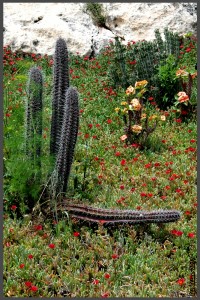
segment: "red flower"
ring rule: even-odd
[[[25,264],[21,264],[20,263],[19,268],[23,269],[21,268],[24,268]]]
[[[123,185],[121,185],[120,188],[122,190],[126,187]]]
[[[34,286],[31,286],[30,290],[34,292],[35,292],[39,289],[37,287],[33,285]]]
[[[197,141],[195,139],[191,139],[190,142],[191,143],[195,143]]]
[[[157,162],[153,165],[156,167],[160,166],[161,164],[158,162]]]
[[[92,124],[88,124],[88,126],[90,129],[94,126]]]
[[[190,238],[194,238],[195,237],[195,233],[188,233],[188,237]]]
[[[120,257],[116,254],[113,254],[112,257],[114,259],[118,259]]]
[[[148,193],[147,195],[149,198],[153,196],[153,193]]]
[[[17,208],[17,206],[16,205],[12,205],[11,208],[11,210],[15,211]]]
[[[99,284],[99,280],[98,279],[94,279],[92,283],[92,284],[96,285]]]
[[[185,279],[183,278],[179,278],[177,281],[177,283],[181,286],[185,283]]]
[[[109,118],[107,121],[107,124],[111,124],[112,122],[111,118],[110,120]]]
[[[180,236],[184,233],[181,231],[177,230],[173,229],[175,230],[171,230],[171,233],[176,236]]]
[[[50,245],[49,243],[49,248],[54,249],[55,248],[55,244],[51,243]]]
[[[115,155],[116,156],[120,156],[122,154],[120,152],[116,152]]]
[[[191,215],[191,212],[189,211],[185,211],[185,215]]]
[[[191,51],[191,48],[187,48],[185,51],[186,53],[187,51],[187,53]]]
[[[149,164],[145,164],[145,168],[150,168],[151,167],[151,163],[147,163]]]
[[[135,65],[136,64],[136,60],[132,61],[129,61],[130,66],[131,65]]]
[[[170,188],[170,186],[168,185],[164,187],[166,188],[165,189],[169,190]]]
[[[120,164],[123,166],[126,164],[126,160],[124,159],[122,159]]]
[[[149,97],[148,100],[150,101],[154,100],[154,97]]]
[[[105,279],[109,279],[110,278],[110,274],[108,273],[107,272],[104,276]]]
[[[143,208],[141,206],[137,206],[136,208],[137,210],[141,210]]]
[[[89,138],[89,134],[87,132],[84,136],[85,139]]]
[[[42,225],[34,225],[34,229],[37,231],[39,231],[43,229]]]
[[[81,234],[79,232],[75,232],[72,234],[76,237],[77,237]]]
[[[109,292],[106,292],[102,294],[101,295],[102,298],[106,298],[109,297],[110,293],[109,295]]]
[[[141,197],[146,197],[148,195],[146,193],[142,192],[140,194]]]
[[[33,255],[29,254],[31,255],[28,255],[29,260],[30,259],[33,259]]]
[[[26,281],[25,284],[27,287],[31,287],[32,285],[33,284],[29,281]]]

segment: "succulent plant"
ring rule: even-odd
[[[175,210],[163,210],[147,211],[125,210],[110,209],[94,208],[89,206],[78,204],[73,204],[68,202],[68,200],[63,203],[62,209],[67,211],[71,217],[82,220],[88,222],[92,222],[101,223],[106,225],[125,224],[134,224],[157,223],[165,223],[177,221],[181,216],[179,211]]]
[[[53,78],[53,88],[52,111],[51,131],[50,142],[50,153],[56,156],[58,152],[61,134],[62,124],[63,120],[64,108],[66,89],[67,90],[69,86],[69,81],[68,58],[68,52],[66,43],[64,39],[60,38],[56,41],[54,57]]]
[[[79,113],[78,94],[77,90],[73,87],[69,87],[66,93],[66,98],[63,117],[62,129],[61,131],[60,146],[58,150],[54,175],[56,174],[55,184],[57,192],[65,192],[67,188],[67,185],[70,173],[71,165],[73,160],[74,150],[77,138],[78,129],[79,123]]]
[[[26,109],[26,154],[35,161],[36,159],[40,165],[41,148],[42,126],[42,111],[43,105],[42,101],[43,85],[43,79],[42,74],[40,69],[36,67],[32,67],[29,72],[29,79],[27,89],[28,99]]]

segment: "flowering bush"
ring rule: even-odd
[[[127,101],[122,101],[121,104],[122,108],[117,107],[115,110],[118,114],[122,115],[125,125],[125,134],[121,136],[121,140],[126,142],[128,144],[135,144],[142,148],[143,148],[146,140],[150,133],[152,133],[156,128],[158,121],[158,115],[156,114],[150,115],[149,113],[150,111],[148,101],[145,106],[143,101],[144,95],[147,90],[146,85],[147,87],[148,81],[146,80],[136,82],[134,87],[130,86],[126,89],[126,93],[125,100]],[[154,123],[152,127],[149,126],[149,122],[154,121]],[[164,115],[159,118],[163,121],[165,121],[165,117]],[[153,100],[152,98],[149,100]]]

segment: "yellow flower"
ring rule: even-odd
[[[146,114],[144,112],[141,116],[141,119],[146,119]]]
[[[130,86],[129,86],[126,91],[127,96],[128,95],[133,94],[135,94],[135,90],[134,87]]]
[[[129,104],[125,101],[122,101],[121,104],[122,105],[126,105]]]
[[[148,83],[148,81],[144,80],[140,81],[135,83],[135,88],[144,88]]]
[[[123,110],[123,113],[127,113],[128,111],[127,107],[126,109],[125,107]]]
[[[138,125],[135,125],[131,127],[133,132],[138,133],[139,134],[142,130],[142,126]]]
[[[116,107],[115,109],[115,113],[116,111],[118,113],[120,110],[120,108]]]
[[[165,115],[161,115],[160,119],[163,121],[167,120],[166,119],[166,116]]]
[[[135,99],[132,99],[130,103],[131,103],[133,110],[138,111],[141,109],[141,105],[138,99],[134,98]]]

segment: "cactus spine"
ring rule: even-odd
[[[41,147],[42,127],[42,110],[43,106],[42,99],[43,85],[43,81],[42,74],[39,68],[34,67],[30,69],[29,74],[28,89],[27,87],[28,100],[26,110],[26,154],[36,162],[36,164],[40,166]]]
[[[56,186],[57,192],[66,192],[68,180],[69,178],[71,166],[73,160],[74,150],[77,138],[79,122],[79,113],[78,94],[75,88],[69,87],[66,93],[66,98],[63,117],[63,121],[60,141],[60,145],[57,156],[56,164],[54,172],[54,176],[56,173],[56,180],[55,184]]]
[[[53,88],[52,112],[51,130],[50,145],[50,154],[54,155],[56,156],[58,152],[62,125],[64,108],[65,98],[65,93],[69,86],[69,81],[68,58],[68,52],[66,43],[64,39],[60,38],[56,42],[54,58],[53,81],[54,81]]]

